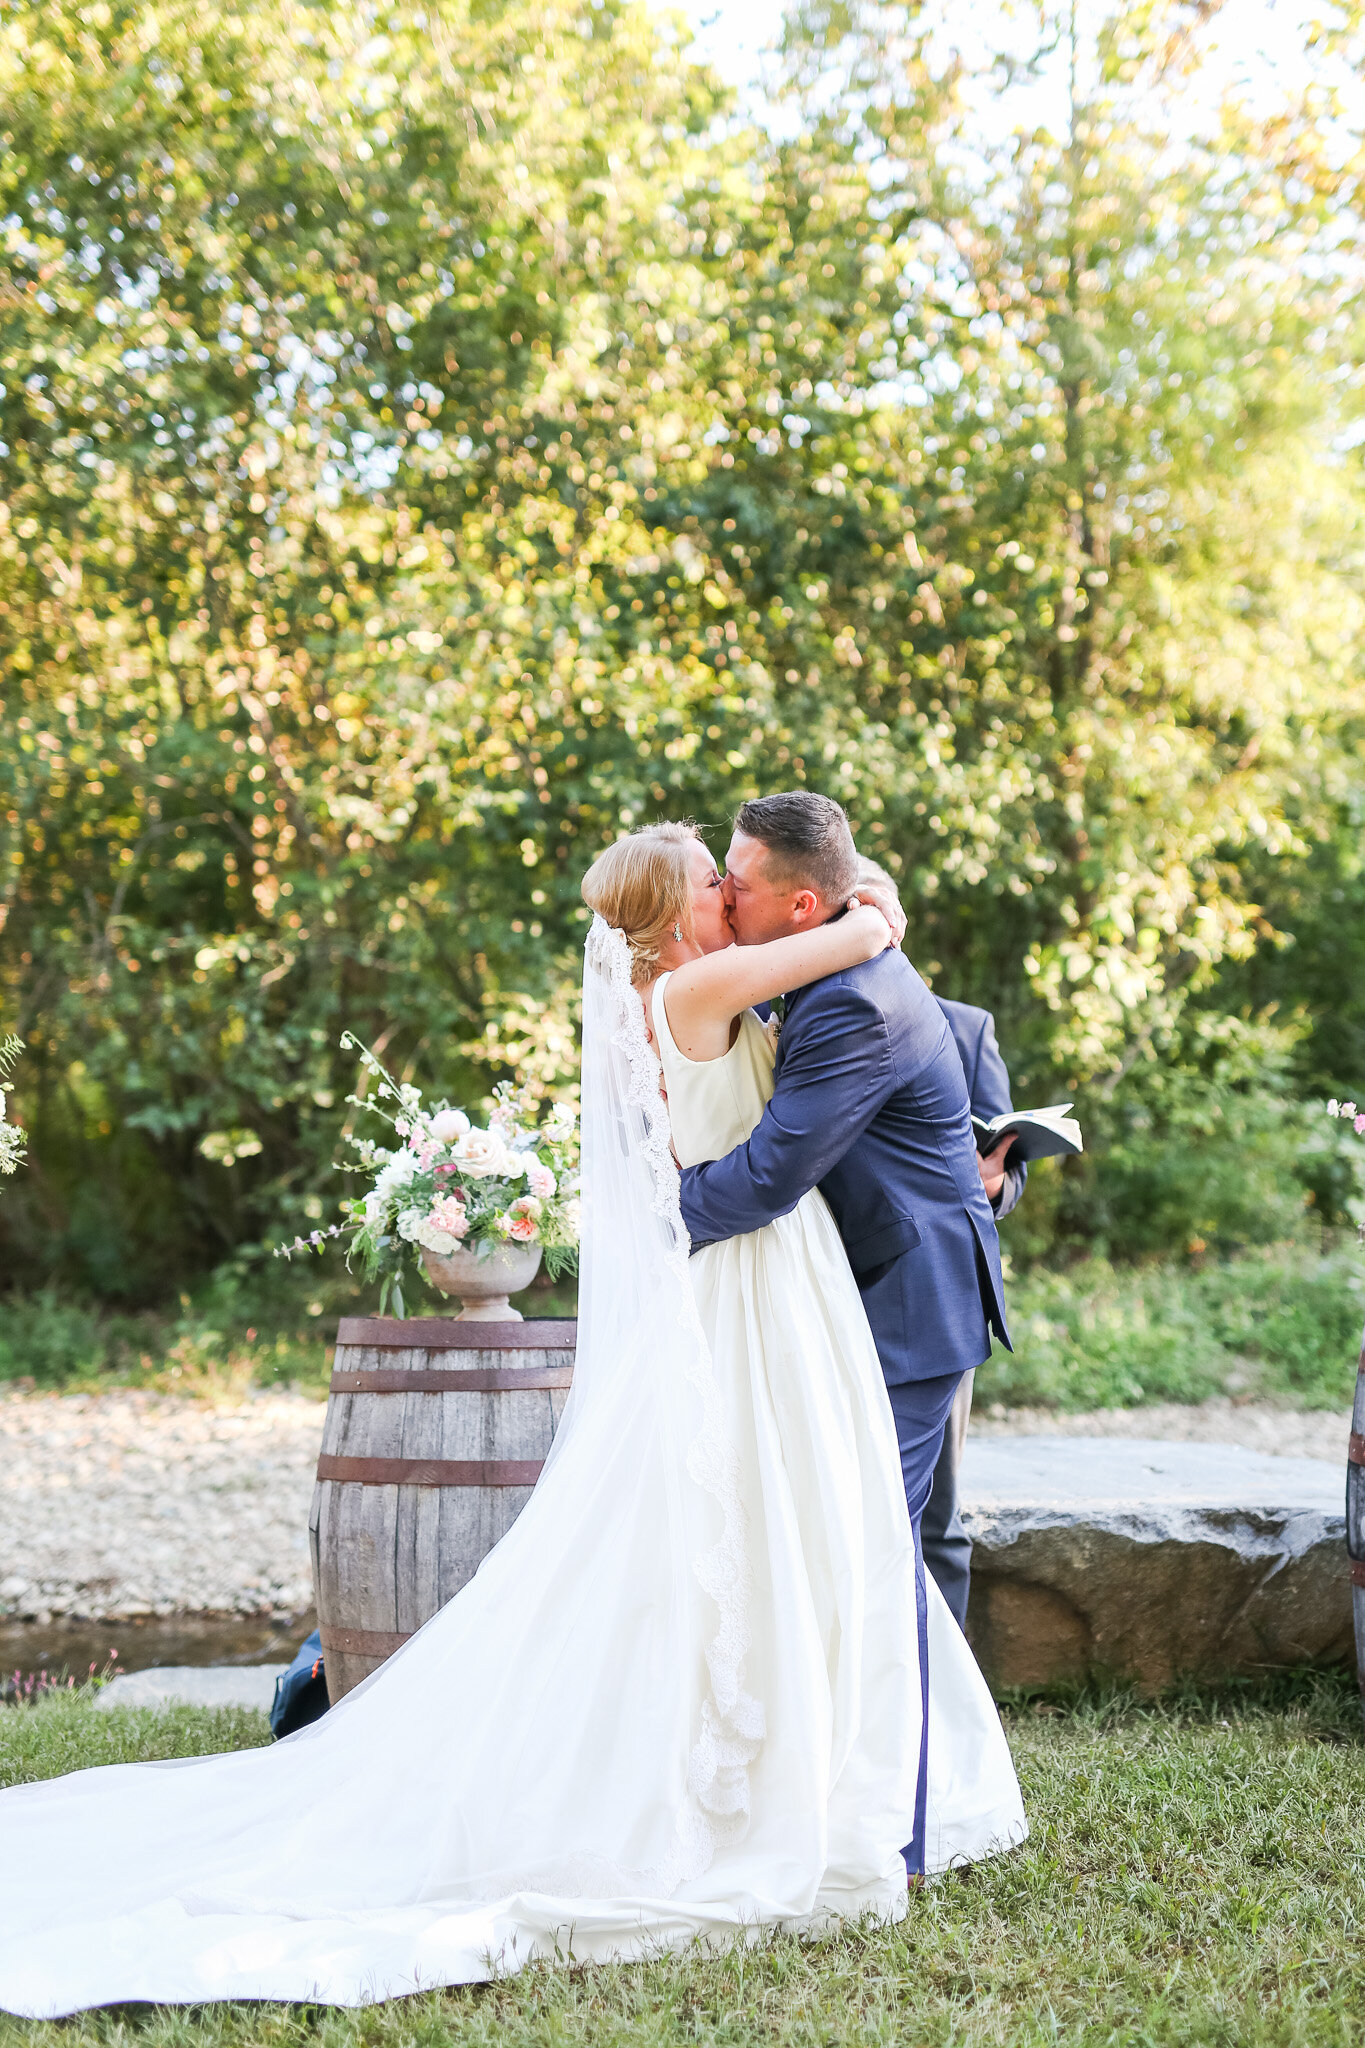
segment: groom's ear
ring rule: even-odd
[[[794,923],[803,927],[819,921],[823,915],[823,908],[818,894],[810,889],[803,889],[796,892],[791,904],[791,916]]]

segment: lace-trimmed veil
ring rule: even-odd
[[[586,943],[583,992],[581,1280],[575,1377],[549,1462],[584,1460],[599,1443],[605,1460],[625,1427],[644,1430],[664,1449],[675,1580],[659,1596],[709,1604],[713,1625],[698,1632],[707,1643],[706,1672],[698,1675],[694,1738],[687,1775],[687,1796],[667,1868],[652,1874],[662,1889],[702,1873],[720,1844],[743,1834],[749,1811],[748,1768],[763,1734],[763,1709],[744,1689],[744,1657],[749,1645],[749,1576],[737,1461],[710,1352],[696,1309],[687,1269],[690,1245],[679,1211],[679,1185],[658,1059],[649,1041],[624,935],[595,915]]]

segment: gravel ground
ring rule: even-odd
[[[222,1411],[175,1397],[123,1389],[99,1395],[0,1394],[0,1616],[44,1621],[61,1615],[96,1619],[186,1612],[293,1613],[312,1603],[307,1525],[324,1405],[297,1394],[269,1391]]]
[[[181,1398],[120,1389],[97,1396],[0,1393],[0,1617],[44,1622],[59,1616],[99,1619],[184,1613],[288,1614],[305,1609],[312,1601],[306,1527],[324,1406],[300,1394],[264,1392],[235,1407],[218,1410]],[[1165,1405],[1078,1415],[996,1408],[974,1414],[973,1429],[983,1437],[1033,1434],[1229,1442],[1273,1454],[1318,1457],[1345,1466],[1349,1414],[1292,1412],[1266,1404],[1218,1400],[1196,1407]]]

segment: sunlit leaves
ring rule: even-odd
[[[885,85],[810,108],[787,142],[716,122],[716,91],[639,12],[559,4],[320,12],[295,0],[106,12],[66,0],[9,12],[1,31],[0,638],[15,745],[0,756],[7,999],[24,1034],[47,1242],[104,1286],[144,1287],[294,1219],[325,1177],[347,1091],[335,1045],[345,1025],[452,1094],[486,1084],[499,1062],[569,1073],[582,872],[605,838],[658,812],[699,816],[722,849],[734,803],[753,791],[806,781],[847,802],[863,844],[902,878],[916,958],[942,989],[992,1003],[1024,1085],[1111,1076],[1262,923],[1243,872],[1306,845],[1340,710],[1359,695],[1359,491],[1339,431],[1357,402],[1341,270],[1317,262],[1328,200],[1349,220],[1351,186],[1290,179],[1288,144],[1235,128],[1217,150],[1165,151],[1118,107],[1085,153],[1011,136],[964,182],[961,86],[896,8],[851,7],[790,37],[797,71]],[[204,1144],[248,1131],[260,1152]]]

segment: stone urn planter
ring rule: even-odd
[[[458,1298],[462,1305],[457,1321],[522,1321],[521,1313],[510,1306],[509,1296],[529,1286],[539,1270],[542,1253],[540,1245],[509,1243],[480,1254],[472,1250],[461,1250],[445,1255],[423,1248],[422,1259],[427,1276],[440,1291]]]

